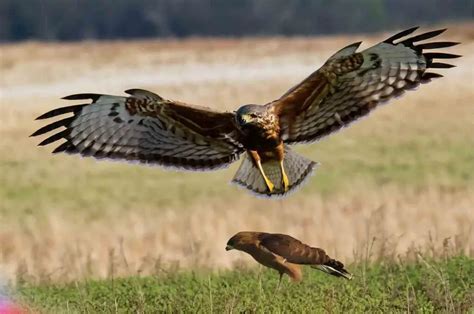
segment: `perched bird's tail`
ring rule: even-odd
[[[232,183],[242,186],[257,194],[257,195],[274,197],[277,196],[285,196],[290,192],[294,191],[296,187],[301,186],[313,171],[318,164],[294,152],[286,145],[285,149],[284,168],[289,180],[289,185],[287,191],[285,191],[282,182],[282,177],[278,161],[268,161],[262,163],[262,167],[269,180],[274,184],[274,189],[271,193],[267,187],[263,178],[258,169],[248,154],[244,158],[239,168],[232,181]]]
[[[329,259],[326,263],[319,265],[312,265],[311,267],[322,271],[331,275],[333,275],[339,277],[343,277],[349,280],[351,280],[353,276],[348,271],[344,269],[344,267],[343,263],[333,259]]]

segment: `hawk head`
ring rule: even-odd
[[[268,113],[265,106],[250,104],[248,105],[245,105],[239,108],[236,112],[236,119],[238,124],[241,128],[245,128],[253,126],[260,126],[267,122]]]
[[[240,250],[244,250],[246,246],[251,245],[252,245],[258,242],[258,237],[263,233],[259,232],[243,231],[236,234],[228,240],[227,244],[226,245],[226,251],[228,251],[234,249]]]

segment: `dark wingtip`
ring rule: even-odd
[[[427,83],[434,79],[440,78],[444,77],[444,76],[438,73],[430,72],[426,72],[422,75],[421,79],[421,83]]]
[[[67,150],[70,146],[71,145],[69,141],[67,141],[63,143],[57,147],[51,152],[54,154],[56,154]]]
[[[37,146],[45,146],[49,143],[45,140],[43,140],[43,141],[37,144]]]
[[[57,116],[63,114],[67,113],[72,112],[75,114],[81,110],[86,104],[82,104],[78,105],[75,105],[64,107],[54,109],[47,112],[36,118],[35,120],[40,120],[49,118]]]
[[[443,33],[448,29],[446,28],[442,29],[441,29],[430,31],[416,36],[413,38],[418,38],[415,40],[412,41],[417,41],[431,38],[439,35]]]
[[[441,74],[432,72],[425,72],[422,77],[425,78],[425,77],[428,78],[438,78],[445,77]]]
[[[444,63],[438,62],[434,62],[430,64],[429,63],[428,68],[452,68],[457,66],[455,65]]]
[[[34,137],[39,135],[42,133],[38,132],[41,130],[38,130],[36,131],[30,135],[28,136],[30,137]]]
[[[393,44],[394,41],[401,38],[406,36],[412,33],[418,29],[419,27],[420,26],[416,26],[400,32],[384,40],[385,43],[388,43]]]
[[[360,42],[356,42],[346,47],[346,48],[349,47],[353,47],[357,50],[362,43],[362,41],[358,41]]]
[[[49,137],[44,140],[37,145],[40,146],[44,146],[54,142],[60,139],[64,138],[70,134],[71,130],[70,129],[66,129]]]
[[[440,42],[434,42],[422,44],[415,45],[419,49],[429,49],[446,48],[455,46],[460,44],[460,42],[453,42],[447,41],[444,41]]]
[[[425,58],[430,59],[436,58],[441,59],[453,59],[462,57],[461,55],[448,53],[434,52],[427,52],[429,53],[424,53]]]
[[[443,33],[448,29],[446,28],[442,28],[444,29],[440,29],[432,31],[431,33],[438,35]]]
[[[102,96],[101,94],[91,93],[83,93],[79,94],[74,94],[62,97],[61,99],[70,100],[76,100],[91,99],[95,102],[101,96]]]
[[[48,112],[43,114],[35,118],[35,120],[39,120],[46,119],[52,116],[50,116],[51,111]]]
[[[49,132],[53,130],[64,126],[68,126],[74,119],[75,117],[74,116],[60,120],[54,122],[42,127],[32,134],[31,136],[35,136],[44,134]]]

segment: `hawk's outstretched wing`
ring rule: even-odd
[[[330,260],[325,251],[319,248],[313,248],[288,235],[282,234],[273,234],[265,233],[260,236],[260,245],[274,254],[282,257],[291,263],[312,265],[323,264]]]
[[[361,52],[356,52],[360,42],[345,47],[332,56],[322,67],[296,86],[291,89],[279,99],[269,104],[274,107],[280,118],[281,133],[283,140],[287,143],[309,142],[317,140],[345,126],[368,113],[378,105],[402,94],[406,90],[412,89],[435,78],[441,77],[440,74],[425,71],[432,68],[449,68],[453,65],[434,61],[434,59],[446,59],[460,57],[452,54],[435,52],[425,52],[424,50],[449,47],[458,44],[453,42],[434,42],[419,44],[414,44],[420,41],[434,37],[442,33],[444,29],[425,33],[399,41],[398,40],[414,32],[417,28],[405,30],[374,46]]]
[[[193,170],[204,170],[218,168],[229,164],[237,159],[244,149],[239,140],[240,133],[235,126],[234,113],[212,111],[209,109],[166,100],[148,91],[135,89],[126,91],[130,96],[126,97],[96,94],[80,94],[64,97],[69,100],[91,99],[92,103],[76,105],[55,109],[42,115],[36,119],[44,119],[72,112],[73,116],[48,124],[31,135],[36,136],[64,127],[65,129],[45,139],[38,145],[46,145],[61,139],[67,140],[56,148],[53,153],[63,152],[99,158],[108,158],[177,167]]]

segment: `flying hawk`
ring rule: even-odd
[[[238,233],[228,240],[226,247],[227,251],[234,249],[242,251],[251,255],[256,261],[265,266],[276,270],[280,273],[279,284],[280,284],[283,274],[287,274],[292,280],[298,282],[302,280],[301,265],[309,265],[314,268],[338,277],[343,277],[347,279],[352,279],[352,275],[345,269],[342,263],[329,257],[323,249],[311,247],[288,235],[282,234],[275,234],[260,232],[251,232],[246,231]]]
[[[360,52],[356,52],[361,42],[352,44],[340,50],[327,60],[324,65],[278,99],[263,105],[244,105],[234,112],[222,112],[167,99],[148,91],[133,88],[125,92],[130,96],[117,96],[87,93],[63,97],[68,100],[92,100],[84,104],[77,104],[52,110],[36,119],[45,119],[69,113],[73,115],[45,126],[31,135],[36,136],[61,128],[65,128],[44,140],[38,145],[45,145],[65,139],[52,153],[65,152],[71,154],[129,161],[175,167],[190,170],[212,170],[227,166],[245,153],[243,160],[232,181],[260,195],[283,196],[302,184],[317,164],[292,151],[289,145],[316,141],[346,126],[392,98],[442,75],[427,70],[434,68],[449,68],[453,65],[434,61],[460,57],[453,54],[424,51],[436,48],[452,47],[458,43],[445,41],[424,43],[417,43],[441,34],[445,29],[433,31],[406,38],[418,28],[412,28],[399,33],[376,45]]]

